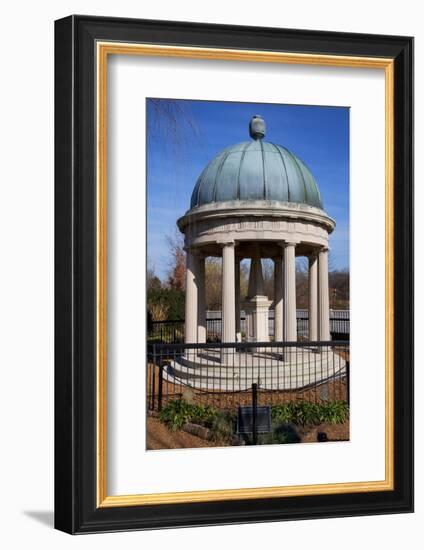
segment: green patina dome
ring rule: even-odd
[[[198,178],[191,197],[191,208],[216,202],[233,201],[250,201],[261,200],[286,202],[304,204],[323,209],[323,205],[317,184],[312,174],[306,165],[295,155],[284,147],[263,140],[265,133],[265,123],[261,117],[255,115],[250,122],[250,134],[253,140],[244,142],[228,147],[211,160]]]

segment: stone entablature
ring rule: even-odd
[[[229,203],[221,203],[213,209],[204,207],[194,209],[178,220],[178,226],[185,234],[185,246],[199,246],[216,243],[229,239],[239,242],[246,241],[261,242],[295,241],[318,247],[328,246],[328,236],[333,230],[335,225],[334,221],[318,208],[289,203],[274,203],[270,201],[252,201],[248,204],[236,205],[234,201]]]
[[[301,241],[312,245],[323,246],[328,244],[328,232],[323,228],[310,223],[295,223],[282,220],[277,221],[273,220],[245,220],[241,223],[236,220],[228,220],[225,223],[221,221],[217,223],[203,222],[190,227],[186,233],[185,240],[186,246],[196,246],[204,244],[219,242],[229,238],[235,241]]]
[[[247,220],[260,218],[262,220],[285,220],[288,222],[310,222],[321,226],[326,229],[328,233],[332,232],[335,226],[335,222],[321,209],[305,205],[294,203],[286,203],[275,201],[229,201],[227,202],[214,203],[194,208],[189,211],[177,221],[179,229],[184,232],[187,225],[192,226],[206,221],[222,219],[238,219]]]

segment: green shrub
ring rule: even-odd
[[[211,430],[215,439],[221,439],[230,440],[234,433],[236,417],[232,414],[227,412],[222,412],[210,406],[193,404],[189,403],[183,399],[177,399],[169,402],[160,412],[160,420],[166,424],[171,431],[175,431],[182,428],[185,423],[190,422],[201,425]]]
[[[271,433],[265,434],[260,434],[258,437],[258,444],[262,445],[273,444],[286,444],[299,443],[301,439],[294,426],[290,424],[284,423],[277,423],[273,424]]]
[[[227,412],[219,412],[216,416],[212,417],[209,427],[213,433],[215,439],[219,439],[230,440],[235,432],[236,416]]]
[[[301,440],[293,425],[318,425],[322,423],[340,424],[346,421],[349,417],[349,408],[345,400],[326,403],[312,403],[308,402],[290,403],[272,406],[272,433],[259,435],[258,444],[294,443]],[[220,411],[210,406],[189,403],[183,399],[169,401],[160,412],[160,419],[173,431],[180,429],[186,422],[192,422],[208,428],[213,432],[214,438],[230,440],[234,433],[236,420],[235,414]]]
[[[218,415],[218,411],[210,407],[202,405],[191,404],[182,399],[170,401],[160,412],[160,420],[163,422],[173,431],[180,429],[186,422],[194,422],[208,427],[212,424],[212,419]]]
[[[287,423],[291,423],[299,425],[318,425],[322,423],[327,423],[336,424],[345,422],[349,416],[349,407],[345,401],[337,401],[326,403],[314,403],[306,402],[290,403],[272,406],[272,418],[273,422]]]
[[[158,305],[162,305],[166,307],[167,315],[167,320],[180,320],[184,319],[185,311],[185,295],[184,291],[170,287],[165,287],[160,285],[156,285],[148,289],[147,296],[147,302],[148,306]]]
[[[329,423],[334,424],[342,423],[348,420],[349,416],[349,408],[347,403],[343,401],[335,401],[327,404],[325,412],[326,419],[325,421]]]

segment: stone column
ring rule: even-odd
[[[274,259],[274,331],[274,339],[276,342],[283,341],[283,301],[284,297],[283,294],[284,290],[283,281],[283,265],[281,256]]]
[[[235,342],[236,335],[235,320],[235,246],[234,242],[223,243],[222,256],[222,342]]]
[[[329,341],[331,338],[330,333],[329,310],[329,289],[328,266],[328,248],[323,247],[319,252],[318,257],[318,301],[319,323],[319,341]]]
[[[297,341],[296,301],[296,287],[295,248],[296,244],[288,241],[284,246],[284,327],[285,342]]]
[[[240,308],[240,264],[241,258],[236,256],[235,259],[235,322],[236,340],[237,342],[241,341],[241,326],[240,313],[241,315]]]
[[[199,255],[198,258],[197,280],[198,300],[198,310],[197,314],[198,334],[198,343],[205,343],[207,334],[206,317],[206,307],[205,284],[205,255]]]
[[[318,261],[316,253],[309,254],[309,282],[308,286],[309,294],[309,341],[318,341],[318,271],[317,267]]]
[[[197,285],[198,257],[193,249],[188,248],[186,251],[186,285],[185,308],[185,343],[197,343],[198,321],[197,323],[198,309],[198,289]]]

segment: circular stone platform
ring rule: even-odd
[[[303,348],[276,348],[272,351],[236,352],[231,349],[224,350],[220,349],[194,350],[189,354],[172,361],[164,368],[163,375],[165,380],[172,383],[186,385],[195,389],[211,391],[241,391],[248,390],[254,382],[259,384],[260,389],[277,390],[282,391],[300,389],[346,375],[346,362],[342,356],[330,349],[317,349]]]

